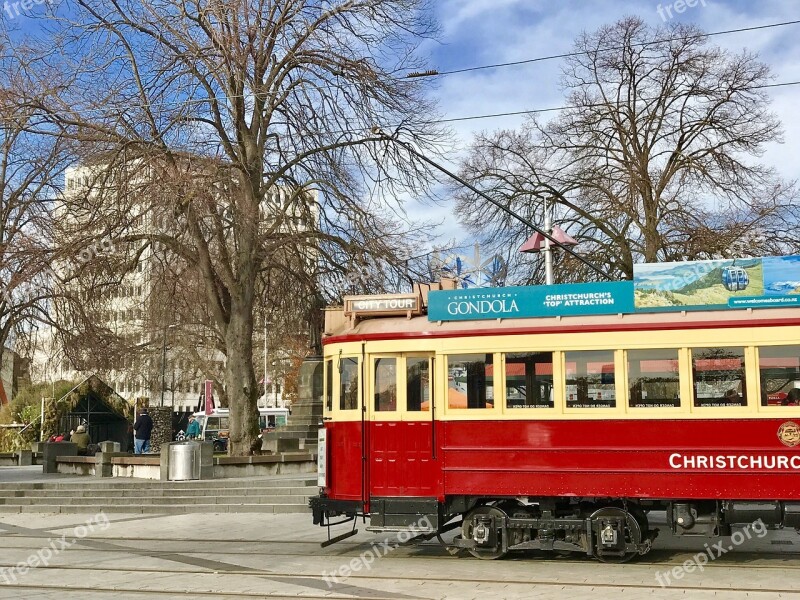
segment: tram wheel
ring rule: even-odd
[[[593,520],[605,517],[620,517],[624,516],[626,524],[624,530],[625,544],[633,544],[638,546],[642,540],[642,531],[639,520],[630,512],[618,507],[612,506],[608,506],[599,509],[591,515],[591,519]],[[608,553],[604,553],[599,539],[595,541],[595,555],[600,562],[613,563],[622,563],[627,562],[639,554],[636,552],[628,552],[618,555]]]
[[[503,519],[507,516],[505,512],[496,506],[488,505],[483,505],[475,508],[464,517],[462,527],[462,538],[466,540],[472,540],[478,517],[492,517],[496,521],[497,517]],[[494,547],[478,548],[469,549],[470,554],[477,558],[484,560],[493,560],[498,559],[506,555],[508,552],[503,550],[503,537],[505,534],[505,528],[494,528],[493,532],[496,542]]]

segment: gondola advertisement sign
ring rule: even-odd
[[[633,312],[633,283],[629,281],[541,286],[524,286],[493,288],[478,288],[430,292],[429,297],[428,317],[430,321],[452,321],[469,320],[612,314]]]
[[[717,310],[722,309],[792,307],[800,307],[800,256],[725,259],[702,261],[663,263],[646,263],[634,265],[634,281],[550,285],[473,288],[429,292],[428,319],[432,321],[450,321],[620,314],[642,312]]]
[[[665,263],[649,263],[634,265],[634,304],[637,312],[739,308],[763,308],[800,306],[800,255],[778,257],[726,259],[702,261]]]

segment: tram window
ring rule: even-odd
[[[574,351],[565,353],[566,365],[566,408],[614,408],[616,403],[614,351]]]
[[[716,347],[714,348],[698,348],[692,349],[692,370],[694,382],[694,406],[699,407],[724,407],[743,406],[747,404],[746,395],[744,349],[740,347]]]
[[[493,407],[493,354],[466,354],[448,356],[448,407],[452,409],[480,409]]]
[[[759,348],[759,366],[761,393],[761,405],[766,406],[800,406],[800,346],[771,346]]]
[[[333,361],[329,359],[325,361],[326,395],[326,407],[328,411],[331,411],[333,406]]]
[[[407,402],[407,410],[415,412],[424,411],[430,411],[429,362],[427,358],[419,358],[409,357],[406,361],[406,380]]]
[[[340,361],[340,391],[339,406],[340,410],[353,410],[359,407],[358,360],[355,358],[342,358]]]
[[[505,355],[506,408],[554,408],[553,389],[553,354],[549,352],[539,352],[537,353],[509,353]]]
[[[397,383],[396,358],[377,358],[374,362],[374,408],[376,412],[397,411]]]
[[[680,387],[678,353],[677,349],[648,349],[627,351],[629,402],[630,407],[664,408],[680,406]]]

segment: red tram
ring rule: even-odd
[[[614,563],[648,551],[657,533],[648,523],[647,512],[664,509],[671,532],[682,537],[729,535],[731,526],[760,520],[769,527],[800,527],[800,406],[775,398],[800,398],[800,307],[647,313],[611,312],[607,314],[491,319],[492,309],[514,309],[516,288],[485,289],[481,300],[446,291],[450,313],[487,311],[475,320],[446,321],[425,314],[428,297],[442,293],[347,298],[344,309],[328,309],[324,350],[324,426],[320,433],[320,496],[311,499],[314,522],[324,526],[339,518],[370,517],[370,531],[395,531],[425,523],[425,538],[460,527],[453,544],[480,558],[495,559],[514,549],[577,551]]]

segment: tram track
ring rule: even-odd
[[[540,586],[564,589],[573,588],[577,590],[588,589],[630,591],[650,591],[664,589],[659,585],[639,583],[612,583],[581,581],[558,581],[539,579],[522,580],[481,578],[477,579],[459,578],[459,584],[490,585],[520,587]],[[0,586],[0,590],[7,589],[24,589],[45,591],[146,594],[151,595],[183,595],[187,591],[168,587],[161,589],[109,585],[103,586],[87,586],[38,583],[14,583]],[[372,600],[397,600],[399,595],[366,586],[371,582],[384,583],[397,581],[398,576],[362,575],[352,575],[342,582],[333,585],[326,594],[292,594],[290,597],[311,600],[330,599],[332,594],[347,594],[347,588],[357,588],[374,592],[366,596],[359,594],[339,597],[368,598]],[[755,597],[763,595],[786,594],[796,597],[797,589],[790,587],[776,587],[766,588],[701,585],[682,585],[680,590],[684,592],[697,592],[723,594],[740,593]],[[265,579],[279,579],[283,582],[297,581],[300,585],[311,580],[325,586],[323,576],[303,575],[262,571],[228,571],[221,573],[183,571],[191,575],[214,575],[221,578],[231,576],[239,578],[247,576]],[[268,589],[252,592],[246,590],[200,589],[196,588],[191,591],[192,595],[217,597],[224,595],[239,597],[281,598],[288,597],[284,592],[271,593]],[[402,576],[404,581],[446,585],[453,581],[448,578]],[[161,575],[173,575],[174,571],[166,569],[132,569],[119,571],[140,574]],[[73,568],[97,573],[98,568]],[[45,567],[56,570],[61,567]],[[110,568],[101,570],[115,572]]]
[[[125,547],[118,550],[82,546],[70,548],[70,552],[106,554],[111,552],[156,558],[182,553],[205,557],[238,556],[277,558],[313,557],[332,559],[358,558],[363,552],[371,547],[367,542],[361,543],[337,544],[338,552],[319,553],[311,555],[307,552],[271,551],[220,549],[219,542],[215,542],[215,550],[190,547],[191,541],[174,538],[170,539],[140,538],[133,540],[126,538],[89,538],[88,542],[125,543]],[[728,553],[725,559],[707,563],[706,569],[730,567],[731,563],[748,561],[748,569],[783,569],[800,570],[800,552],[771,552],[763,551]],[[402,546],[383,556],[381,560],[460,561],[471,561],[479,564],[480,560],[465,556],[452,556],[436,543],[425,543],[414,546]],[[543,564],[574,565],[598,564],[590,557],[573,558],[567,557],[555,557],[548,553],[534,554],[529,551],[507,556],[502,562],[527,562]],[[667,567],[681,566],[685,561],[676,559],[655,560],[640,558],[628,563],[632,566]],[[647,557],[655,557],[666,554],[672,555],[678,553],[687,559],[697,553],[688,549],[670,549],[658,548],[650,552]],[[284,545],[289,544],[307,544],[319,547],[319,542],[302,542],[287,540],[263,542],[249,540],[248,543],[262,546],[266,544]],[[760,559],[793,560],[798,564],[751,564],[750,560]],[[163,544],[176,544],[176,547],[162,548],[145,547],[139,548],[130,545],[133,541]],[[15,546],[7,545],[7,549],[37,551],[41,546],[32,544]],[[44,536],[15,536],[16,539],[49,539]],[[416,549],[422,549],[426,554],[421,556],[412,552]],[[0,568],[14,566],[0,563]],[[225,541],[232,544],[239,542]]]
[[[296,571],[290,572],[273,571],[241,565],[239,569],[231,568],[220,571],[207,568],[193,568],[182,567],[181,572],[185,574],[263,576],[297,579],[320,578],[320,576],[312,573],[303,574]],[[126,567],[63,565],[36,566],[39,570],[92,571],[100,570],[115,573],[136,573],[165,574],[174,573],[174,569],[145,567]],[[527,559],[521,558],[515,562],[528,562],[535,564],[580,565],[584,567],[588,564],[599,566],[603,564],[588,559],[584,561],[566,560],[562,561]],[[627,563],[624,568],[629,570],[639,567],[669,568],[683,566],[684,560],[674,562],[645,562]],[[774,570],[787,571],[800,571],[800,561],[796,566],[778,565],[747,565],[748,569],[754,569],[764,571]],[[727,562],[718,564],[709,563],[703,567],[707,570],[729,569],[739,564]],[[360,578],[394,580],[398,576],[367,576],[352,574],[348,579],[356,579]],[[498,580],[478,577],[459,580],[468,583],[493,583]],[[403,575],[403,580],[416,581],[429,581],[431,577],[418,577]],[[149,558],[160,558],[160,553],[166,557],[175,555],[174,552],[148,553]],[[501,581],[518,584],[530,583],[526,580],[504,579]],[[15,563],[0,563],[0,570],[13,568]],[[400,557],[384,556],[381,560],[396,560]],[[428,557],[407,557],[407,559],[428,560]],[[343,556],[330,557],[333,558],[352,558]]]
[[[116,551],[98,548],[82,548],[70,548],[70,552],[98,553],[107,554],[111,552],[156,558],[179,553],[211,557],[228,556],[258,556],[266,558],[280,558],[308,557],[336,559],[357,558],[363,553],[358,551],[311,555],[300,552],[258,552],[236,551],[206,551],[186,548],[166,549],[127,548]],[[732,560],[738,558],[742,561],[750,561],[756,558],[777,558],[796,560],[797,565],[755,565],[748,562],[748,568],[759,569],[800,569],[800,553],[777,553],[756,552],[732,554],[720,561],[710,562],[706,568],[713,568],[719,566],[730,566]],[[599,564],[590,557],[575,559],[561,557],[555,558],[545,555],[520,555],[504,557],[503,562],[526,562],[542,564],[572,564],[576,565]],[[452,556],[446,553],[439,555],[433,553],[422,556],[394,553],[384,555],[381,559],[403,560],[470,561],[478,565],[480,560],[470,557]],[[680,566],[686,560],[644,560],[640,559],[626,563],[635,566],[650,566],[657,567]],[[29,550],[36,551],[39,546],[8,546],[7,549]],[[697,553],[682,549],[681,555],[688,558]],[[653,551],[655,555],[666,552],[673,553],[668,550]],[[435,546],[429,546],[430,550],[438,550]],[[14,565],[4,565],[0,562],[0,567]],[[368,550],[369,546],[361,547]]]

